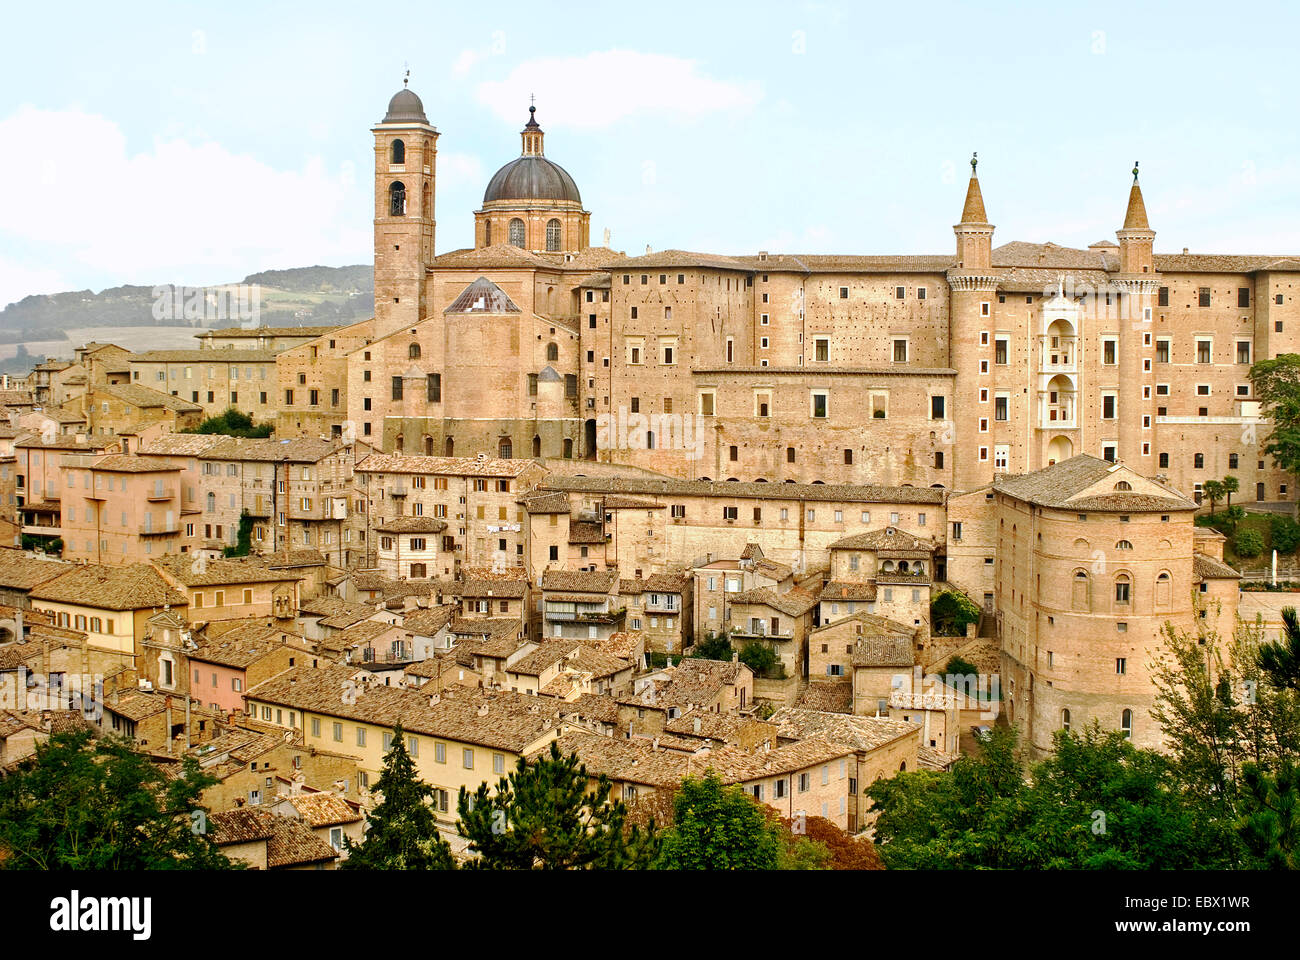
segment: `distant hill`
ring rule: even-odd
[[[339,267],[317,266],[259,272],[248,276],[240,282],[261,287],[260,320],[263,325],[286,326],[310,326],[352,322],[373,314],[373,267],[364,264]],[[0,343],[57,339],[61,331],[83,327],[116,326],[184,325],[185,321],[154,319],[154,286],[125,285],[96,292],[86,290],[29,296],[0,310]],[[215,323],[199,323],[194,326],[232,325],[225,321]]]

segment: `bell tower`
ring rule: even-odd
[[[434,197],[437,130],[428,122],[420,98],[410,89],[405,86],[391,98],[386,115],[372,130],[375,144],[374,244],[375,338],[425,319],[425,269],[434,256]]]
[[[1118,273],[1111,275],[1111,285],[1118,294],[1119,364],[1118,430],[1119,458],[1146,476],[1156,473],[1150,443],[1143,444],[1144,435],[1139,425],[1156,412],[1153,399],[1143,397],[1143,375],[1153,357],[1151,339],[1153,314],[1160,281],[1154,268],[1153,245],[1155,233],[1150,227],[1138,178],[1138,162],[1134,161],[1133,176],[1123,228],[1115,232],[1120,244]]]
[[[953,227],[956,238],[956,262],[947,275],[950,292],[950,365],[956,372],[950,413],[954,488],[961,491],[971,491],[989,483],[993,480],[994,456],[991,434],[980,431],[980,417],[989,418],[989,405],[979,402],[980,387],[990,387],[992,377],[980,375],[981,361],[992,367],[994,345],[988,333],[994,329],[994,308],[998,278],[992,269],[991,254],[994,226],[988,223],[977,173],[977,155],[972,155],[971,174],[960,222]]]

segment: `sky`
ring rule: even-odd
[[[266,269],[370,262],[372,254],[373,127],[406,71],[439,135],[435,202],[437,252],[472,245],[473,212],[493,171],[516,156],[531,95],[546,136],[546,154],[574,176],[591,215],[591,238],[633,255],[669,248],[724,253],[950,253],[974,150],[995,244],[1016,240],[1087,246],[1120,228],[1135,158],[1158,251],[1300,255],[1300,129],[1295,121],[1300,5],[1104,3],[871,4],[822,2],[486,3],[45,3],[6,7],[0,46],[0,306],[27,295],[134,283],[216,284]]]

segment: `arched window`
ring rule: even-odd
[[[1069,732],[1071,719],[1069,709],[1063,709],[1061,715],[1062,728],[1065,732]]]
[[[561,224],[559,220],[553,218],[547,223],[546,232],[546,250],[552,252],[561,250]]]
[[[391,145],[390,159],[392,164],[405,164],[405,147],[404,142],[400,139],[395,139]]]
[[[485,220],[484,225],[484,246],[490,246],[492,242],[491,220]]]
[[[906,772],[907,766],[906,761],[902,761],[900,764],[899,769],[900,772]]]
[[[510,438],[502,438],[499,442],[499,457],[502,459],[512,459],[512,443]]]
[[[1121,720],[1121,730],[1125,739],[1131,739],[1133,730],[1133,715],[1131,709],[1126,708],[1122,711]]]
[[[532,456],[536,458],[541,456],[541,440],[540,436],[535,435],[532,441]]]
[[[454,456],[454,438],[449,436],[445,438],[444,447],[444,455],[448,457]]]
[[[208,492],[206,496],[206,504],[207,512],[211,513],[215,512],[216,506],[216,497],[214,492]]]
[[[1121,480],[1116,483],[1114,487],[1115,491],[1131,491],[1133,486],[1127,481]]]
[[[1121,573],[1115,578],[1115,603],[1118,605],[1128,605],[1131,600],[1131,581],[1128,575]]]
[[[1168,606],[1170,602],[1171,590],[1171,575],[1166,571],[1161,571],[1156,578],[1156,590],[1155,601],[1158,607]]]
[[[1194,469],[1204,469],[1204,453],[1196,453],[1194,456]]]
[[[425,455],[433,455],[434,450],[433,439],[431,436],[425,435],[423,438],[423,451]]]
[[[513,218],[509,224],[509,244],[519,247],[525,246],[525,225],[523,220],[519,218]]]
[[[404,184],[400,181],[396,181],[391,184],[389,189],[390,197],[390,216],[404,216],[406,212],[406,193]]]
[[[1133,546],[1131,542],[1127,540],[1121,540],[1116,543],[1115,550],[1132,550]]]
[[[548,362],[553,362],[558,361],[558,345],[554,343],[548,343],[546,350],[546,358]]]
[[[1086,571],[1080,570],[1074,574],[1072,585],[1072,606],[1074,610],[1086,611],[1090,610],[1090,580]]]
[[[398,434],[395,440],[395,448],[397,452],[402,452],[404,448],[404,435]]]
[[[418,359],[421,355],[421,348],[418,343],[411,343],[408,348],[408,359]]]
[[[563,442],[563,457],[569,459],[573,457],[573,440],[570,438],[565,438]]]

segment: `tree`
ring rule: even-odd
[[[1256,662],[1273,687],[1300,692],[1300,624],[1295,607],[1287,607],[1282,609],[1283,631],[1278,641],[1260,645]]]
[[[1239,480],[1235,476],[1226,475],[1221,482],[1225,497],[1227,507],[1231,509],[1231,496],[1240,490]]]
[[[1269,517],[1271,545],[1282,554],[1293,554],[1300,546],[1300,524],[1289,516],[1273,512]]]
[[[718,870],[761,870],[779,868],[783,845],[781,828],[769,819],[765,809],[739,786],[724,786],[718,774],[710,768],[702,779],[685,778],[675,798],[673,826],[663,832],[661,850],[655,865],[660,869]]]
[[[779,660],[774,650],[766,644],[757,640],[751,640],[742,649],[739,654],[739,660],[750,668],[756,676],[768,676],[777,671],[780,665]]]
[[[652,864],[659,840],[652,820],[644,830],[627,822],[627,809],[621,801],[610,801],[611,783],[602,774],[593,790],[588,790],[589,776],[575,753],[564,757],[553,740],[549,753],[530,763],[520,757],[515,772],[500,779],[494,792],[484,782],[473,795],[462,787],[458,798],[459,832],[470,841],[470,849],[480,855],[466,865],[482,869],[641,869]]]
[[[1229,821],[1215,821],[1208,809],[1179,789],[1167,758],[1154,751],[1138,749],[1118,731],[1103,731],[1095,722],[1079,731],[1057,731],[1053,754],[1026,770],[1017,757],[1015,733],[996,726],[976,755],[959,759],[951,772],[904,773],[874,783],[868,791],[880,813],[875,826],[877,849],[889,868],[1094,869],[1137,869],[1230,866],[1235,843]]]
[[[716,636],[710,631],[703,640],[696,641],[689,656],[695,658],[724,661],[731,660],[733,650],[727,632],[723,631]]]
[[[1210,504],[1210,512],[1213,513],[1215,506],[1219,501],[1223,500],[1226,494],[1226,490],[1222,481],[1216,480],[1207,480],[1203,485],[1203,494]]]
[[[1261,403],[1262,411],[1273,423],[1263,447],[1264,451],[1272,457],[1276,466],[1291,473],[1300,472],[1300,354],[1282,354],[1276,357],[1260,361],[1252,366],[1250,374],[1256,397]]]
[[[220,415],[206,419],[196,428],[182,432],[202,434],[215,434],[246,438],[266,438],[272,434],[272,424],[255,425],[252,417],[231,406]]]
[[[842,830],[830,820],[817,816],[808,816],[800,822],[785,821],[785,827],[793,833],[797,827],[807,839],[825,847],[829,855],[823,868],[834,870],[884,870],[884,865],[872,841],[863,836],[853,836]]]
[[[1237,555],[1244,558],[1258,557],[1264,548],[1263,538],[1259,532],[1251,529],[1243,529],[1236,533],[1233,540],[1233,548]]]
[[[455,869],[455,864],[449,845],[438,833],[433,809],[429,803],[434,789],[416,775],[415,766],[407,750],[404,734],[400,724],[393,729],[391,747],[385,755],[381,774],[374,788],[383,797],[367,816],[367,829],[360,843],[354,844],[350,838],[344,838],[349,857],[341,864],[345,869],[414,870]]]
[[[1266,869],[1300,870],[1300,768],[1289,761],[1284,761],[1275,775],[1270,775],[1254,764],[1247,764],[1243,771],[1243,788],[1242,815],[1238,828],[1253,866]]]
[[[980,607],[961,591],[943,590],[931,601],[931,626],[933,634],[943,636],[964,636],[967,624],[978,623],[981,613]]]
[[[945,674],[949,676],[961,676],[978,675],[979,671],[977,667],[960,656],[953,656],[948,662],[944,669]]]
[[[235,866],[218,850],[208,828],[207,809],[199,802],[203,791],[218,781],[202,771],[193,757],[185,757],[178,777],[169,780],[149,758],[136,752],[129,741],[112,735],[97,739],[90,729],[55,733],[0,781],[0,865],[12,869],[68,870],[231,869]]]

